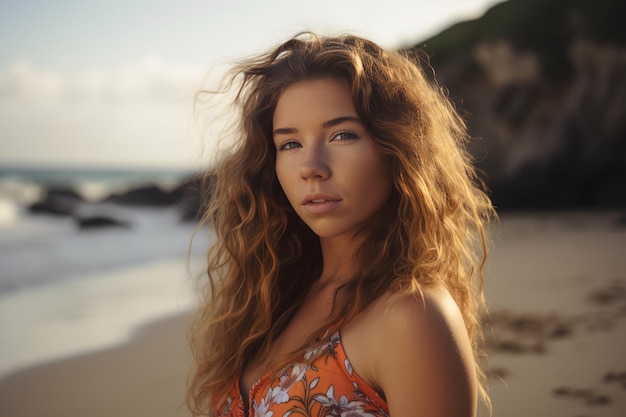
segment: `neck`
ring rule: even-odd
[[[326,286],[332,284],[338,286],[345,282],[354,272],[354,258],[359,245],[359,241],[348,237],[337,237],[333,238],[322,238],[320,241],[323,263],[322,272],[319,281],[319,285]]]

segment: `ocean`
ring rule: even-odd
[[[212,238],[211,230],[198,228],[196,222],[182,221],[180,207],[123,206],[99,202],[109,194],[148,184],[156,184],[165,189],[174,187],[191,174],[185,170],[76,169],[0,166],[0,333],[0,377],[14,371],[45,362],[109,347],[124,342],[142,325],[166,316],[183,313],[192,309],[197,299],[196,283],[204,268],[204,256]],[[57,216],[31,213],[27,208],[51,186],[69,187],[77,191],[85,200],[81,209],[105,209],[130,226],[81,230],[72,216]]]

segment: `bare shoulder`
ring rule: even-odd
[[[393,416],[474,416],[476,404],[476,379],[473,352],[462,316],[456,303],[447,290],[440,287],[430,287],[417,294],[387,294],[376,302],[369,314],[368,332],[378,334],[375,350],[377,354],[372,359],[371,377],[385,395]]]
[[[466,336],[465,324],[458,306],[448,291],[441,287],[430,287],[422,289],[421,293],[409,294],[396,294],[388,293],[376,302],[372,311],[377,319],[373,325],[386,335],[393,338],[410,339],[415,338],[420,344],[441,342],[440,338],[430,339],[419,336],[425,332],[441,333],[441,336]]]

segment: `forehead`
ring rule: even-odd
[[[273,116],[274,127],[283,127],[282,124],[316,122],[329,120],[339,116],[357,116],[352,99],[351,89],[346,81],[338,78],[324,78],[298,82],[285,89],[279,97]]]

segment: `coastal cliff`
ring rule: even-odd
[[[459,23],[411,48],[427,60],[433,71],[426,71],[448,90],[449,96],[465,117],[472,139],[470,150],[476,160],[476,166],[483,171],[495,204],[501,209],[550,208],[626,208],[626,29],[621,20],[626,14],[626,3],[618,0],[585,1],[581,0],[510,0],[493,7],[477,20]]]

